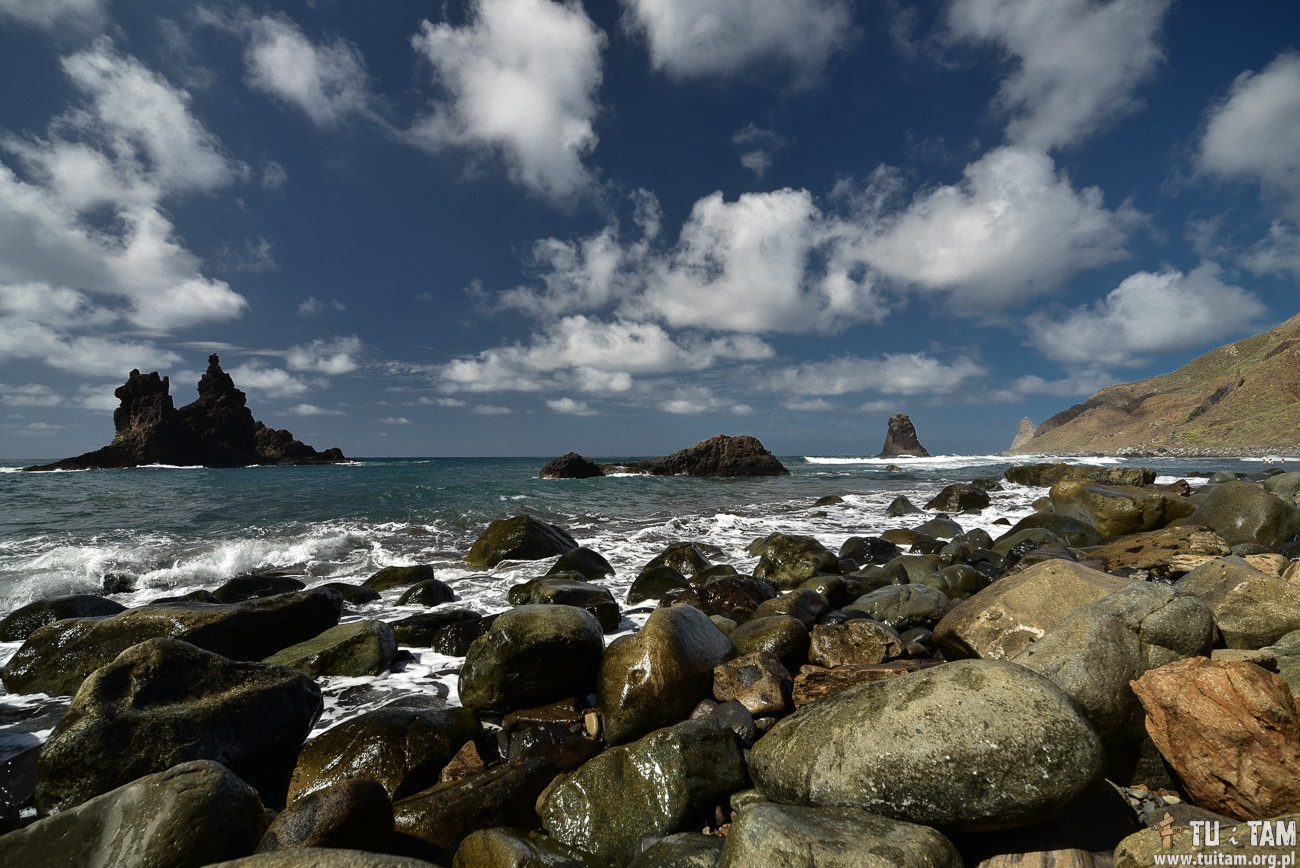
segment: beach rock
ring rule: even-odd
[[[796,709],[836,692],[852,687],[904,675],[937,665],[939,661],[929,660],[898,660],[877,664],[853,664],[829,668],[809,664],[801,667],[794,679],[791,691],[791,700]]]
[[[1135,467],[1115,467],[1069,464],[1060,462],[1012,466],[1003,473],[1007,481],[1021,485],[1037,487],[1050,487],[1065,478],[1086,479],[1106,485],[1143,486],[1153,484],[1157,475],[1154,469]]]
[[[1211,820],[1201,817],[1195,827],[1187,821],[1178,822],[1170,813],[1168,819],[1176,821],[1167,827],[1153,827],[1136,832],[1120,841],[1113,851],[1113,868],[1157,868],[1162,865],[1176,864],[1201,865],[1247,865],[1280,866],[1289,865],[1294,861],[1296,850],[1293,832],[1300,821],[1300,813],[1292,813],[1253,825]],[[1174,862],[1173,856],[1188,859],[1186,863]]]
[[[1212,611],[1226,647],[1256,649],[1273,643],[1289,632],[1300,629],[1300,586],[1256,569],[1240,558],[1230,556],[1217,559],[1196,568],[1175,583],[1175,588],[1199,597]]]
[[[1293,694],[1300,695],[1300,629],[1286,634],[1280,638],[1273,644],[1262,649],[1272,654],[1276,662],[1277,672],[1289,685]]]
[[[43,813],[66,809],[137,778],[190,760],[211,759],[224,765],[256,789],[267,806],[282,806],[298,751],[323,708],[319,687],[302,673],[286,667],[234,662],[175,639],[154,639],[131,648],[86,679],[41,752],[35,801]]]
[[[1069,561],[1053,560],[1033,565],[1022,572],[998,580],[948,611],[934,628],[934,638],[948,659],[979,657],[989,659],[1007,659],[1019,654],[1074,611],[1128,585],[1129,581]]]
[[[897,413],[890,417],[884,444],[877,458],[916,457],[930,457],[930,453],[920,443],[915,427],[907,413]]]
[[[1091,525],[1104,537],[1113,537],[1159,529],[1178,519],[1190,516],[1197,509],[1184,499],[1161,491],[1129,486],[1110,486],[1084,480],[1068,478],[1053,485],[1049,493],[1053,509],[1059,515],[1065,515]]]
[[[3,669],[3,683],[13,693],[46,693],[50,695],[71,695],[91,672],[106,664],[128,648],[146,640],[163,637],[176,638],[234,660],[260,660],[292,644],[308,639],[337,624],[342,610],[342,598],[334,591],[314,589],[252,600],[238,604],[171,603],[131,609],[103,619],[69,619],[55,622],[32,632]]]
[[[1300,811],[1300,712],[1284,679],[1254,664],[1242,662],[1215,662],[1199,657],[1177,661],[1149,671],[1132,684],[1147,714],[1146,727],[1157,747],[1179,776],[1188,795],[1196,805],[1242,820],[1257,820]]]
[[[1224,539],[1209,528],[1197,525],[1181,525],[1123,537],[1090,553],[1088,559],[1100,563],[1107,571],[1127,573],[1143,569],[1156,577],[1165,578],[1185,573],[1205,562],[1230,553],[1230,548]]]
[[[800,587],[763,602],[755,609],[754,617],[764,617],[772,615],[786,615],[794,617],[810,627],[830,610],[830,603],[822,593],[806,587]]]
[[[893,499],[886,509],[886,514],[892,517],[899,517],[916,514],[921,514],[923,511],[913,503],[905,495],[899,495]]]
[[[662,837],[637,855],[627,868],[714,868],[718,865],[725,842],[724,838],[714,835],[691,832],[683,832]]]
[[[1260,484],[1242,481],[1232,481],[1206,487],[1189,522],[1210,527],[1230,544],[1256,543],[1275,551],[1300,532],[1300,507],[1268,491]]]
[[[830,667],[879,663],[905,656],[905,649],[897,631],[886,625],[868,618],[859,618],[835,625],[816,625],[812,626],[808,656],[809,662],[817,666]]]
[[[768,799],[784,804],[858,807],[893,818],[953,830],[972,831],[1019,827],[1049,817],[1100,781],[1105,760],[1102,744],[1090,724],[1058,687],[1033,671],[1008,662],[963,660],[876,682],[852,687],[824,697],[778,722],[751,750],[749,768],[755,784]]]
[[[459,694],[462,705],[476,711],[506,712],[514,709],[542,705],[565,697],[590,693],[595,684],[604,649],[603,632],[597,619],[585,610],[566,605],[526,605],[501,613],[488,632],[470,645],[459,678]]]
[[[430,647],[436,634],[449,625],[480,621],[483,617],[481,613],[465,609],[451,609],[434,612],[425,612],[388,623],[399,645],[410,647]],[[463,649],[455,656],[463,656]],[[467,641],[464,648],[469,647]]]
[[[803,582],[819,574],[840,572],[839,557],[811,536],[776,533],[768,537],[758,553],[751,550],[751,554],[760,554],[760,559],[753,572],[755,578],[770,581],[780,589],[787,590],[799,587]]]
[[[577,852],[557,841],[541,834],[502,827],[494,827],[476,831],[466,836],[457,849],[451,868],[588,868],[589,863]]]
[[[941,514],[911,529],[919,537],[912,542],[914,552],[920,550],[915,547],[922,542],[928,545],[933,545],[936,541],[950,540],[961,535],[964,531],[960,524],[945,515]],[[942,546],[935,546],[936,550]]]
[[[263,853],[210,865],[206,868],[438,868],[437,864],[421,858],[393,855],[357,850],[329,848],[300,848]]]
[[[635,854],[637,843],[644,835],[662,835],[684,830],[711,817],[714,807],[747,784],[744,758],[734,735],[707,718],[687,721],[658,730],[634,742],[606,749],[553,787],[544,796],[538,809],[544,828],[553,839],[592,855],[597,863],[626,865]]]
[[[809,645],[809,629],[798,619],[784,614],[751,618],[727,635],[739,655],[765,651],[776,655],[787,668],[796,669],[807,661]]]
[[[1202,601],[1188,594],[1179,593],[1167,585],[1134,582],[1074,612],[1011,660],[1039,673],[1060,687],[1081,708],[1107,747],[1139,742],[1143,734],[1143,711],[1128,684],[1148,670],[1182,659],[1208,653],[1216,633],[1212,614]]]
[[[728,577],[713,581],[702,587],[691,587],[665,592],[660,599],[660,607],[687,605],[698,609],[710,616],[718,615],[739,623],[748,620],[763,601],[775,597],[777,593],[770,583],[763,583],[738,577]]]
[[[954,604],[967,599],[989,585],[991,580],[988,576],[968,564],[953,564],[912,581],[913,585],[924,585],[940,591]]]
[[[720,702],[739,701],[755,718],[783,713],[790,705],[792,682],[791,674],[774,653],[759,651],[734,658],[715,667],[713,671],[712,696]]]
[[[509,590],[507,598],[511,605],[566,605],[584,609],[596,618],[605,632],[612,632],[618,629],[621,619],[621,613],[618,605],[609,589],[583,581],[554,577],[542,577],[514,586]]]
[[[862,596],[844,608],[862,610],[872,619],[886,624],[899,631],[918,626],[932,628],[939,622],[950,607],[950,602],[943,592],[928,586],[915,584],[885,586]]]
[[[694,578],[713,565],[700,546],[692,542],[677,542],[666,546],[662,552],[650,560],[642,569],[642,573],[664,567],[671,567],[685,577]]]
[[[489,632],[498,615],[494,614],[474,619],[468,618],[455,620],[437,629],[434,633],[429,643],[431,650],[446,655],[464,657],[475,640]]]
[[[38,628],[65,619],[111,616],[125,611],[126,607],[118,602],[95,595],[66,595],[39,600],[16,609],[0,621],[0,642],[21,642]]]
[[[1102,541],[1102,536],[1093,525],[1070,516],[1049,512],[1038,511],[1026,516],[1007,529],[989,548],[995,552],[1006,555],[1010,545],[998,545],[1001,541],[1013,537],[1021,531],[1031,529],[1043,529],[1051,532],[1058,541],[1073,547],[1085,547],[1099,545]]]
[[[703,612],[689,605],[654,609],[638,633],[618,638],[610,644],[601,663],[597,687],[597,704],[601,712],[604,736],[607,743],[615,745],[636,739],[656,729],[684,720],[699,701],[711,695],[713,669],[736,654],[732,643]]]
[[[659,567],[643,569],[634,580],[627,593],[627,603],[631,605],[650,600],[660,600],[668,591],[689,588],[689,583],[682,573],[670,566],[659,566]]]
[[[788,868],[960,868],[963,863],[953,843],[935,829],[891,818],[854,807],[812,807],[758,802],[744,806],[731,825],[719,864],[720,868],[763,865],[778,865]]]
[[[397,605],[419,605],[430,607],[457,600],[455,593],[447,583],[437,579],[426,579],[418,582],[405,590],[397,600]]]
[[[155,464],[218,467],[239,467],[264,464],[322,464],[343,462],[347,460],[336,447],[320,452],[294,439],[287,431],[274,431],[256,421],[246,406],[246,396],[221,368],[217,354],[210,355],[208,367],[198,383],[198,399],[176,410],[169,392],[169,380],[155,372],[145,375],[132,369],[126,383],[113,392],[121,403],[114,413],[115,436],[112,442],[99,450],[26,470],[84,469],[130,467]]]
[[[290,803],[271,823],[255,851],[261,853],[302,848],[335,848],[382,852],[387,846],[393,830],[393,812],[392,803],[384,787],[369,778],[355,778],[341,781]]]
[[[211,592],[220,603],[238,603],[282,593],[303,590],[306,586],[303,581],[289,576],[269,575],[248,575],[232,578]]]
[[[425,581],[433,580],[435,576],[434,568],[430,565],[424,564],[409,566],[391,566],[383,568],[374,574],[364,582],[364,587],[381,592],[399,588],[408,588]]]
[[[539,472],[539,477],[545,479],[584,479],[605,476],[604,472],[599,465],[579,454],[571,451],[548,461]]]
[[[949,513],[978,512],[988,507],[992,503],[988,493],[978,486],[967,483],[953,483],[943,489],[925,505],[925,509],[936,510]]]
[[[333,627],[304,642],[288,647],[266,658],[263,662],[293,667],[313,677],[378,675],[388,670],[397,654],[397,641],[391,627],[382,621],[369,619]]]
[[[464,560],[474,566],[490,568],[505,560],[536,560],[548,558],[578,548],[577,542],[563,529],[526,515],[492,522],[484,533],[477,538]]]
[[[548,576],[566,573],[577,573],[589,581],[595,581],[614,574],[614,569],[607,559],[590,548],[580,546],[561,555],[547,572]]]
[[[428,696],[412,695],[395,701],[334,726],[307,742],[299,754],[287,794],[290,802],[352,778],[372,779],[380,784],[391,799],[399,799],[433,786],[438,780],[439,773],[463,745],[478,734],[481,726],[473,712]]]
[[[364,586],[342,581],[333,581],[316,586],[317,589],[329,589],[339,593],[345,603],[352,605],[361,605],[380,601],[383,597],[378,591]]]
[[[0,864],[30,868],[53,868],[139,865],[198,866],[251,854],[267,825],[265,813],[256,792],[236,775],[216,762],[198,759],[141,778],[0,837]]]
[[[848,538],[842,545],[839,552],[839,558],[852,560],[861,565],[887,563],[903,553],[897,545],[879,537],[862,537],[854,536]]]

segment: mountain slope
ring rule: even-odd
[[[1300,314],[1269,331],[1208,352],[1173,372],[1145,380],[1105,387],[1087,400],[1041,422],[1032,438],[1016,443],[1008,453],[1105,454],[1133,452],[1207,453],[1263,452],[1300,449]]]

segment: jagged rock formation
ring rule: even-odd
[[[1037,428],[1034,424],[1028,417],[1023,417],[1017,427],[1017,431],[1008,450],[1010,452],[1015,452],[1032,438],[1036,432]]]
[[[169,379],[154,372],[145,375],[134,369],[125,384],[114,391],[122,403],[114,412],[115,436],[111,444],[96,451],[25,470],[62,470],[130,467],[154,464],[217,467],[231,467],[272,464],[321,464],[347,461],[338,447],[320,452],[294,438],[286,429],[272,429],[255,419],[246,405],[246,396],[220,366],[217,354],[212,354],[198,385],[199,399],[176,410],[169,392]]]
[[[538,474],[543,478],[586,478],[616,472],[656,475],[685,475],[705,477],[727,477],[788,475],[789,471],[758,439],[750,435],[730,436],[721,434],[669,455],[644,461],[597,464],[575,453],[568,453],[549,462]]]
[[[907,457],[930,457],[930,454],[920,442],[914,426],[907,413],[899,413],[892,416],[889,420],[886,438],[882,450],[877,457],[882,458]]]
[[[1300,448],[1300,325],[1299,314],[1267,332],[1209,351],[1173,372],[1145,380],[1105,387],[1087,400],[1043,421],[1030,439],[1014,442],[1008,453],[1093,454],[1219,454],[1291,452]]]

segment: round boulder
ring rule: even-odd
[[[563,529],[525,514],[511,518],[492,522],[474,543],[470,551],[464,558],[467,563],[478,567],[490,568],[505,560],[539,560],[562,554],[579,547],[577,542]]]
[[[266,663],[290,666],[314,677],[379,675],[391,667],[397,652],[397,641],[392,628],[380,620],[368,619],[333,627],[306,641],[286,648],[265,659]]]

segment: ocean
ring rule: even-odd
[[[489,613],[507,608],[506,593],[512,585],[542,575],[553,561],[504,563],[490,570],[473,569],[461,559],[490,521],[527,513],[558,526],[608,559],[617,572],[605,582],[621,605],[639,570],[671,542],[698,541],[722,550],[714,559],[748,573],[756,562],[744,549],[774,531],[811,535],[835,551],[848,538],[916,524],[925,517],[890,518],[886,507],[901,494],[920,507],[949,483],[999,478],[1012,461],[1000,455],[900,459],[783,456],[789,477],[729,479],[624,475],[583,480],[548,480],[537,477],[547,458],[444,458],[366,459],[334,466],[215,469],[170,467],[43,473],[18,472],[38,460],[0,462],[0,617],[36,599],[62,594],[102,593],[106,585],[131,588],[110,595],[127,606],[216,586],[234,576],[271,571],[297,576],[309,586],[335,580],[361,582],[385,566],[429,564],[460,598],[443,608],[462,607]],[[323,678],[326,709],[318,730],[408,693],[432,692],[454,702],[460,659],[411,648],[415,659],[399,671],[375,678]],[[43,741],[66,706],[66,698],[0,694],[0,760]],[[1165,483],[1221,470],[1250,473],[1270,468],[1264,461],[1229,458],[1167,459],[1105,458],[1080,463],[1150,466]],[[1002,533],[999,518],[1012,522],[1028,514],[1043,491],[1004,483],[982,514],[956,517],[963,528]],[[375,618],[392,621],[427,609],[394,604],[398,592],[387,592],[385,601],[346,609],[344,621]],[[634,629],[645,617],[644,611],[626,616],[623,628]],[[0,643],[1,665],[21,643]],[[1040,456],[1017,456],[1014,464],[1048,460]],[[818,507],[817,500],[834,495],[843,501]]]

